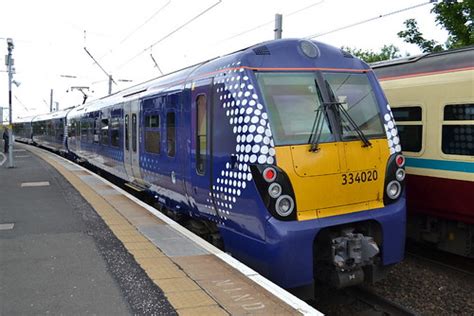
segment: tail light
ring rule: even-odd
[[[384,204],[386,205],[395,202],[401,195],[403,191],[404,186],[404,182],[406,174],[404,169],[405,161],[405,157],[400,154],[396,155],[392,155],[389,159],[387,164],[385,181],[385,185]]]
[[[405,157],[402,155],[400,154],[396,156],[395,161],[398,167],[402,168],[403,166],[404,168],[405,162]]]
[[[269,168],[264,169],[263,174],[264,179],[268,182],[273,182],[276,178],[277,174],[276,170],[272,167],[267,167]]]
[[[296,205],[294,192],[288,177],[284,171],[277,167],[272,165],[252,165],[251,167],[252,175],[264,203],[271,215],[281,220],[296,220]]]

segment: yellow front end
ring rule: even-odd
[[[310,144],[276,147],[276,159],[278,166],[284,170],[292,183],[296,200],[298,220],[307,220],[369,210],[383,207],[384,184],[387,161],[390,155],[386,139],[373,139],[369,147],[363,147],[360,140],[348,142],[320,143],[318,152],[309,152]]]

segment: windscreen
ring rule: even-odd
[[[323,76],[328,86],[328,90],[332,94],[335,101],[339,103],[344,108],[360,130],[361,130],[366,137],[373,137],[385,135],[379,112],[379,107],[376,100],[374,92],[366,74],[354,73],[323,73]],[[348,122],[344,116],[340,115],[335,114],[339,116],[341,124],[341,132],[343,140],[348,140],[358,137],[354,127]]]
[[[316,83],[315,74],[311,72],[299,73],[270,73],[256,73],[257,78],[261,88],[271,124],[275,145],[306,144],[308,143],[312,133],[314,124],[318,111],[321,111],[322,101],[321,93]],[[324,116],[323,125],[320,140],[322,142],[328,142],[334,140],[327,121],[327,117]]]

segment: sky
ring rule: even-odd
[[[15,74],[13,79],[21,85],[13,86],[13,119],[49,112],[50,90],[60,109],[82,103],[82,93],[70,88],[80,86],[89,87],[90,100],[108,94],[108,77],[86,52],[84,46],[116,82],[112,87],[114,92],[161,75],[152,60],[151,54],[164,74],[211,58],[229,53],[274,38],[274,19],[276,12],[283,15],[283,38],[303,38],[317,35],[314,39],[338,47],[343,46],[378,51],[384,44],[392,44],[400,48],[402,54],[418,55],[422,52],[414,45],[405,43],[395,34],[404,28],[403,21],[415,17],[425,37],[445,43],[448,33],[436,24],[431,4],[386,16],[389,13],[429,2],[428,0],[292,0],[133,0],[86,0],[76,1],[54,0],[16,0],[2,3],[0,25],[0,107],[8,108],[8,76],[3,58],[7,53],[6,38],[12,38],[15,46],[13,52]],[[383,17],[335,32],[331,31],[383,15]],[[4,109],[4,120],[9,117]]]

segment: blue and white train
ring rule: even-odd
[[[390,108],[374,74],[368,65],[344,51],[318,42],[295,39],[284,39],[259,44],[228,55],[204,62],[64,111],[40,116],[15,124],[15,133],[18,137],[66,154],[116,175],[135,188],[151,192],[163,210],[188,223],[188,227],[217,244],[221,243],[225,250],[282,287],[296,291],[312,288],[316,279],[341,287],[378,279],[386,268],[403,260],[405,233],[404,158],[401,154],[400,141]]]

